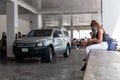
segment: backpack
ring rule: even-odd
[[[105,40],[108,44],[108,49],[107,50],[111,51],[115,51],[117,48],[117,42],[113,40],[115,39],[111,38],[108,34],[105,34]]]

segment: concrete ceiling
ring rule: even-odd
[[[0,14],[2,15],[6,14],[6,8],[7,0],[0,0]],[[20,6],[18,6],[18,10],[19,12],[17,13],[22,14],[31,14],[31,12],[24,8]]]
[[[6,12],[6,0],[0,0],[0,14],[5,14]]]
[[[74,13],[75,19],[73,19],[77,21],[76,24],[82,23],[86,23],[89,24],[89,23],[92,19],[96,19],[97,17],[97,13],[95,12],[101,12],[101,0],[22,0],[24,1],[30,5],[37,9],[37,10],[41,15],[41,13],[45,14],[43,13],[51,14],[58,13],[56,14],[61,13],[65,13],[69,14]],[[0,0],[0,14],[6,14],[6,4],[8,0]],[[31,12],[19,6],[19,14],[24,14],[28,13],[26,14],[31,14]],[[78,22],[80,23],[77,23]]]
[[[82,10],[87,9],[96,9],[97,10],[101,8],[101,0],[24,0],[24,1],[37,8],[41,3],[41,9],[40,7],[38,8],[39,10],[42,9],[77,9],[75,8],[80,9],[84,9]]]
[[[96,9],[100,9],[100,3],[99,5],[100,1],[101,0],[42,0],[42,9],[45,9],[48,8],[46,9],[51,8],[63,8],[61,9],[68,8],[73,8],[71,9],[75,8],[82,9],[88,9],[86,8],[93,9],[91,8]]]
[[[38,11],[47,10],[47,11],[55,9],[53,10],[82,10],[84,13],[84,10],[96,10],[97,11],[101,9],[101,5],[100,7],[101,3],[101,0],[23,0],[32,6],[36,8],[37,8]],[[6,9],[6,2],[9,0],[0,0],[0,14],[3,13],[1,14],[5,13]],[[22,11],[23,13],[23,10]]]

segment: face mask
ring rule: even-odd
[[[3,36],[6,36],[6,34],[3,34]]]
[[[95,26],[94,28],[92,28],[93,33],[94,32],[98,32],[98,30]]]

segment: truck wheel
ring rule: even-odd
[[[64,53],[63,54],[64,57],[69,57],[70,53],[70,47],[68,45],[66,48],[66,52]]]
[[[50,47],[49,47],[46,52],[46,57],[45,55],[46,59],[46,62],[52,62],[53,58],[53,49]]]
[[[41,58],[41,62],[44,63],[52,62],[53,58],[53,49],[50,47],[48,47],[46,51],[42,57]]]
[[[44,53],[41,57],[41,63],[45,63],[46,62],[45,58],[45,54]]]

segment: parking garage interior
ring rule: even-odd
[[[16,38],[15,34],[19,32],[20,32],[24,35],[25,35],[32,30],[36,29],[49,28],[60,28],[65,27],[68,31],[72,41],[73,37],[79,39],[87,37],[90,38],[89,34],[91,30],[90,25],[91,20],[97,20],[103,27],[106,33],[116,40],[118,44],[117,49],[119,49],[120,43],[120,34],[119,36],[120,27],[119,29],[120,23],[120,8],[119,10],[120,4],[119,6],[120,2],[119,0],[109,1],[111,0],[0,0],[0,39],[2,36],[2,32],[6,32],[7,36],[7,57],[11,59],[10,60],[8,59],[5,63],[1,61],[0,62],[0,80],[83,80],[83,79],[84,75],[84,71],[81,71],[81,67],[82,67],[84,63],[82,60],[84,58],[85,54],[85,47],[75,48],[71,50],[71,56],[67,58],[63,58],[63,56],[59,55],[57,55],[55,61],[51,63],[40,63],[40,59],[32,58],[25,59],[23,63],[16,63],[13,53],[12,48],[13,43]],[[85,80],[90,80],[88,79],[84,79]]]

